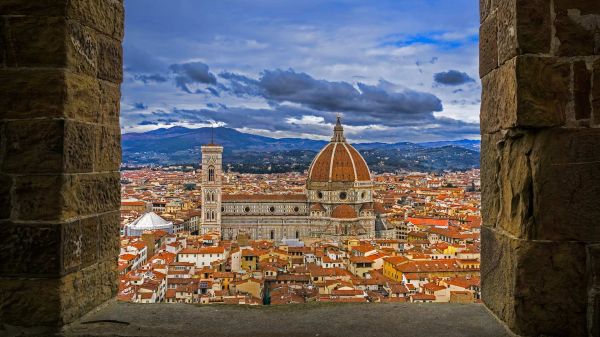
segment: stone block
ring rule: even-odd
[[[517,100],[516,63],[516,59],[512,59],[482,78],[483,93],[482,98],[480,120],[481,133],[492,133],[497,131],[504,127],[516,125]]]
[[[116,296],[118,288],[118,274],[116,261],[109,260],[96,263],[83,269],[65,276],[61,279],[60,286],[61,318],[63,323],[69,323],[91,310],[102,303]]]
[[[500,208],[500,194],[498,178],[500,170],[500,154],[497,148],[501,139],[501,135],[497,134],[483,134],[481,138],[481,160],[480,167],[482,196],[481,194],[481,206],[482,222],[483,226],[496,227],[497,219]]]
[[[5,123],[6,153],[1,166],[4,172],[13,173],[34,173],[89,172],[93,170],[95,145],[97,139],[96,130],[101,128],[88,124],[75,122],[68,120],[48,119],[40,119],[36,120],[18,120]]]
[[[124,32],[124,8],[122,0],[77,0],[69,2],[67,9],[67,17],[78,21],[82,24],[95,29],[119,41],[122,41]]]
[[[600,199],[593,197],[600,194],[600,152],[598,148],[600,141],[600,129],[596,128],[586,129],[563,129],[545,130],[537,135],[530,156],[533,178],[532,192],[535,196],[532,204],[534,212],[535,224],[535,230],[533,238],[537,239],[563,241],[569,240],[589,242],[600,241],[600,227],[598,223],[600,216]]]
[[[69,69],[73,72],[88,75],[95,78],[98,74],[98,66],[99,48],[97,36],[99,34],[91,28],[84,26],[73,20],[67,20],[67,30],[65,38],[65,43],[67,51],[65,59]]]
[[[24,119],[44,117],[60,117],[64,116],[63,109],[63,97],[65,93],[64,86],[65,71],[61,69],[14,69],[6,68],[0,70],[0,92],[4,93],[0,97],[0,119]]]
[[[62,226],[62,273],[68,273],[73,272],[97,262],[98,255],[99,223],[97,217],[93,216],[68,223]]]
[[[5,123],[5,157],[2,163],[2,171],[9,173],[53,173],[62,171],[63,155],[64,120],[18,120]]]
[[[38,277],[47,276],[56,276],[60,274],[61,224],[29,224],[6,222],[2,224],[4,238],[0,242],[0,253],[2,257],[0,260],[0,275],[5,277],[10,276],[21,276],[25,277],[32,276]]]
[[[112,173],[102,173],[79,175],[80,176],[70,175],[65,176],[66,181],[62,194],[64,199],[62,216],[66,219],[82,216],[87,216],[100,213],[118,210],[120,206],[120,177],[118,172]]]
[[[10,67],[63,67],[67,66],[66,59],[66,21],[64,17],[28,16],[10,16],[5,19],[5,24],[7,28],[4,30],[5,40],[11,42],[7,45],[6,60],[6,65]]]
[[[96,149],[95,151],[96,155],[94,168],[96,172],[109,171],[118,171],[121,163],[121,132],[119,126],[113,127],[100,127],[97,133],[96,145]]]
[[[0,219],[6,219],[10,218],[11,214],[12,207],[11,202],[11,191],[13,184],[12,177],[8,176],[9,175],[0,174]]]
[[[107,37],[99,37],[98,78],[115,83],[121,83],[122,79],[123,65],[123,51],[121,42]]]
[[[480,22],[483,23],[487,18],[490,13],[491,13],[493,9],[492,4],[492,0],[480,0],[480,6],[479,4],[480,14]]]
[[[36,175],[28,176],[24,175],[14,177],[13,211],[12,216],[13,219],[26,220],[61,221],[62,208],[63,202],[61,197],[63,185],[63,175]]]
[[[590,119],[591,109],[590,95],[591,93],[591,73],[588,69],[585,61],[577,61],[573,63],[573,77],[574,89],[573,95],[574,100],[575,116],[576,120],[586,119]]]
[[[99,228],[99,260],[111,260],[116,261],[119,254],[120,246],[120,213],[117,209],[117,211],[106,213],[98,216]]]
[[[99,118],[98,122],[105,125],[115,126],[119,126],[120,106],[121,91],[119,85],[105,81],[99,81],[100,99],[98,108],[99,114]]]
[[[70,121],[66,121],[64,131],[64,145],[63,152],[64,160],[63,171],[67,173],[84,172],[89,172],[93,171],[97,136],[98,131],[100,127],[89,124]]]
[[[591,92],[592,92],[591,98],[592,100],[591,104],[593,113],[592,112],[593,125],[600,125],[600,58],[593,63],[593,75]]]
[[[600,2],[596,1],[582,0],[554,0],[554,10],[556,18],[554,21],[555,33],[557,47],[556,54],[559,56],[573,56],[600,55],[600,35],[597,34],[600,30]]]
[[[551,58],[531,56],[519,56],[508,61],[482,79],[483,91],[481,113],[481,128],[483,133],[492,133],[504,129],[519,127],[544,127],[561,126],[565,124],[567,107],[570,101],[571,65]]]
[[[481,265],[482,289],[482,298],[485,304],[516,333],[520,335],[585,335],[587,330],[586,323],[587,302],[586,257],[585,245],[581,243],[538,241],[534,242],[521,240],[508,237],[487,227],[482,227],[482,261]]]
[[[600,241],[600,233],[596,220],[600,215],[600,200],[589,196],[600,194],[600,179],[597,174],[600,170],[600,153],[596,150],[600,140],[600,129],[569,129],[557,128],[544,130],[512,130],[482,137],[482,160],[481,164],[482,186],[482,213],[484,225],[492,227],[496,226],[501,228],[517,238],[542,240],[591,242]]]
[[[96,123],[103,119],[102,112],[99,108],[101,94],[99,80],[93,77],[68,73],[65,79],[64,114],[70,117],[75,118],[81,121]]]
[[[12,279],[0,278],[0,322],[9,322],[13,325],[27,326],[60,325],[60,291],[59,293],[60,281],[58,278],[42,279],[18,278]]]
[[[517,55],[528,54],[544,54],[550,52],[552,27],[551,22],[551,9],[548,0],[507,0],[498,2],[498,37],[499,63],[501,64]]]
[[[495,13],[493,13],[480,25],[480,41],[479,46],[480,54],[479,61],[480,77],[484,76],[494,69],[498,67],[497,30],[497,22]]]

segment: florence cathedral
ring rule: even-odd
[[[305,194],[222,194],[223,173],[222,164],[223,147],[213,143],[202,146],[201,178],[202,194],[202,233],[219,231],[223,239],[236,239],[241,233],[252,239],[265,239],[276,240],[314,238],[375,237],[376,223],[382,226],[385,222],[385,215],[382,207],[373,201],[373,184],[367,163],[358,151],[346,141],[339,115],[330,142],[316,156],[309,166]]]

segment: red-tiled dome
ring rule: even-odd
[[[332,218],[345,219],[350,219],[357,218],[357,214],[354,208],[348,205],[340,205],[335,208],[334,209],[331,215]]]
[[[323,148],[315,158],[309,169],[309,173],[308,180],[316,182],[344,182],[367,181],[371,180],[369,169],[364,159],[357,150],[347,143],[343,134],[343,130],[339,118],[338,119],[331,142]]]

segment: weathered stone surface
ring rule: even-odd
[[[124,12],[122,0],[77,0],[70,1],[67,10],[67,16],[80,22],[84,25],[94,28],[120,41],[123,39],[124,29]]]
[[[12,215],[13,219],[26,220],[36,220],[57,221],[61,221],[61,209],[62,201],[60,196],[63,185],[63,177],[60,175],[35,175],[31,176],[18,176],[14,178],[14,206]]]
[[[556,51],[559,56],[573,56],[596,55],[600,55],[600,2],[596,1],[582,0],[554,0],[554,7],[556,18],[554,22],[558,47]]]
[[[72,173],[77,172],[89,172],[93,171],[97,133],[100,128],[99,126],[94,126],[89,124],[70,121],[66,121],[64,131],[64,147],[63,151],[64,155],[64,172]]]
[[[67,20],[67,31],[65,41],[67,52],[65,59],[71,71],[95,77],[98,75],[99,49],[97,38],[98,33],[91,28],[84,26],[73,20]]]
[[[13,185],[13,181],[11,177],[7,175],[0,174],[0,219],[6,219],[10,217],[12,208],[11,201],[11,190]]]
[[[596,148],[600,142],[600,129],[564,129],[548,130],[540,133],[537,137],[530,157],[533,170],[533,180],[532,191],[534,195],[533,209],[536,229],[533,238],[561,241],[572,240],[587,242],[600,241],[600,227],[598,221],[600,217],[600,199],[593,196],[600,194],[600,151]]]
[[[121,83],[122,79],[123,58],[123,54],[121,42],[108,37],[99,37],[98,41],[99,43],[98,68],[98,78],[117,83]]]
[[[535,132],[520,130],[511,130],[503,135],[497,144],[499,159],[499,168],[497,184],[499,185],[499,196],[500,208],[498,218],[498,226],[515,236],[519,238],[530,238],[534,227],[534,211],[533,206],[534,196],[533,189],[532,166],[530,156],[535,138]]]
[[[519,56],[508,61],[485,77],[482,82],[483,90],[481,113],[481,128],[483,133],[492,133],[502,129],[517,127],[543,127],[560,126],[565,123],[567,106],[570,100],[570,68],[570,64],[561,62],[551,58],[530,56]]]
[[[62,272],[65,273],[76,271],[97,261],[98,255],[99,223],[97,217],[94,216],[71,222],[62,226]]]
[[[591,88],[592,95],[591,100],[592,98],[592,108],[593,114],[592,112],[593,125],[600,125],[600,58],[593,63],[593,71],[592,90]]]
[[[587,314],[588,320],[588,328],[591,336],[596,336],[600,335],[600,244],[588,245],[588,275],[589,283],[588,287],[589,291],[588,298],[588,310]]]
[[[9,279],[5,278],[0,278],[0,322],[10,322],[14,325],[32,326],[39,325],[57,325],[60,321],[60,304],[59,279],[38,279],[16,278]]]
[[[120,246],[120,211],[114,211],[98,216],[99,228],[99,260],[111,260],[116,261],[119,254]]]
[[[549,2],[545,0],[507,0],[498,2],[498,38],[499,62],[501,64],[517,55],[524,54],[548,53],[550,51],[551,39],[551,10]]]
[[[12,16],[5,19],[5,24],[7,28],[4,31],[5,39],[11,43],[7,45],[7,52],[6,65],[12,67],[62,67],[66,66],[66,46],[65,42],[66,22],[65,18],[59,17],[19,16]],[[41,54],[40,50],[45,50]]]
[[[62,168],[63,158],[63,142],[64,120],[25,120],[23,121],[14,121],[6,122],[4,135],[6,144],[5,157],[2,163],[2,171],[9,173],[45,173],[60,172]]]
[[[491,72],[486,76],[482,78],[482,84],[483,90],[481,107],[480,122],[482,133],[492,133],[497,131],[502,127],[516,125],[517,99],[516,74],[516,59],[513,59]]]
[[[117,263],[113,260],[102,261],[80,270],[69,274],[62,278],[60,284],[60,297],[61,307],[60,316],[63,323],[69,323],[91,310],[100,304],[116,296],[118,288],[118,278]]]
[[[64,200],[62,212],[64,218],[67,219],[79,216],[86,216],[99,213],[107,212],[119,209],[120,203],[120,177],[118,172],[104,173],[78,175],[69,175],[65,177],[66,182],[62,194]]]
[[[121,94],[119,85],[105,81],[99,81],[100,99],[98,107],[99,117],[98,122],[105,125],[119,126],[120,107],[120,102]]]
[[[65,80],[64,114],[82,121],[97,123],[102,119],[102,112],[99,108],[100,96],[99,80],[92,77],[73,74],[68,74]]]
[[[527,335],[585,335],[586,330],[587,294],[587,281],[585,275],[585,263],[586,257],[585,246],[579,243],[567,242],[560,243],[554,242],[527,241],[510,238],[487,227],[482,227],[482,298],[486,305],[514,331],[518,334]]]
[[[0,255],[3,257],[0,260],[0,276],[13,276],[17,275],[30,276],[59,275],[60,269],[61,224],[27,224],[6,222],[1,224],[4,238],[0,242]]]
[[[479,45],[480,54],[479,61],[479,71],[480,77],[483,77],[498,66],[497,31],[497,22],[495,13],[489,16],[480,26]]]
[[[0,119],[7,118],[15,119],[38,118],[41,116],[48,117],[59,117],[64,116],[63,108],[64,84],[65,71],[60,69],[24,69],[26,68],[14,69],[6,68],[0,70],[0,92],[3,93],[0,97]]]
[[[100,127],[97,133],[96,144],[96,149],[95,151],[96,155],[94,168],[96,172],[109,171],[118,171],[121,163],[121,134],[119,126],[113,127]]]
[[[517,7],[516,9],[517,0],[505,0],[498,2],[497,17],[498,29],[497,27],[498,40],[497,44],[498,52],[498,61],[500,65],[511,59],[515,56],[519,54],[518,48],[517,27]]]
[[[586,61],[578,61],[573,64],[574,99],[575,117],[578,120],[590,118],[591,110],[590,93],[591,95],[591,73],[587,68]]]
[[[480,13],[480,22],[483,23],[488,17],[488,16],[492,11],[492,0],[480,0],[480,7],[479,5]]]
[[[500,170],[500,155],[498,148],[501,137],[499,133],[494,134],[483,134],[481,140],[481,159],[480,168],[481,188],[482,192],[481,197],[481,206],[482,222],[483,226],[496,227],[498,214],[500,209],[500,195],[498,177]]]

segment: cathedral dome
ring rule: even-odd
[[[357,218],[357,214],[354,208],[348,205],[340,205],[336,207],[335,207],[331,215],[332,218],[343,219],[352,219]]]
[[[308,171],[308,180],[314,182],[346,182],[367,181],[371,181],[370,172],[365,160],[356,149],[346,142],[339,116],[338,117],[333,136],[330,143],[323,148],[314,159]]]

